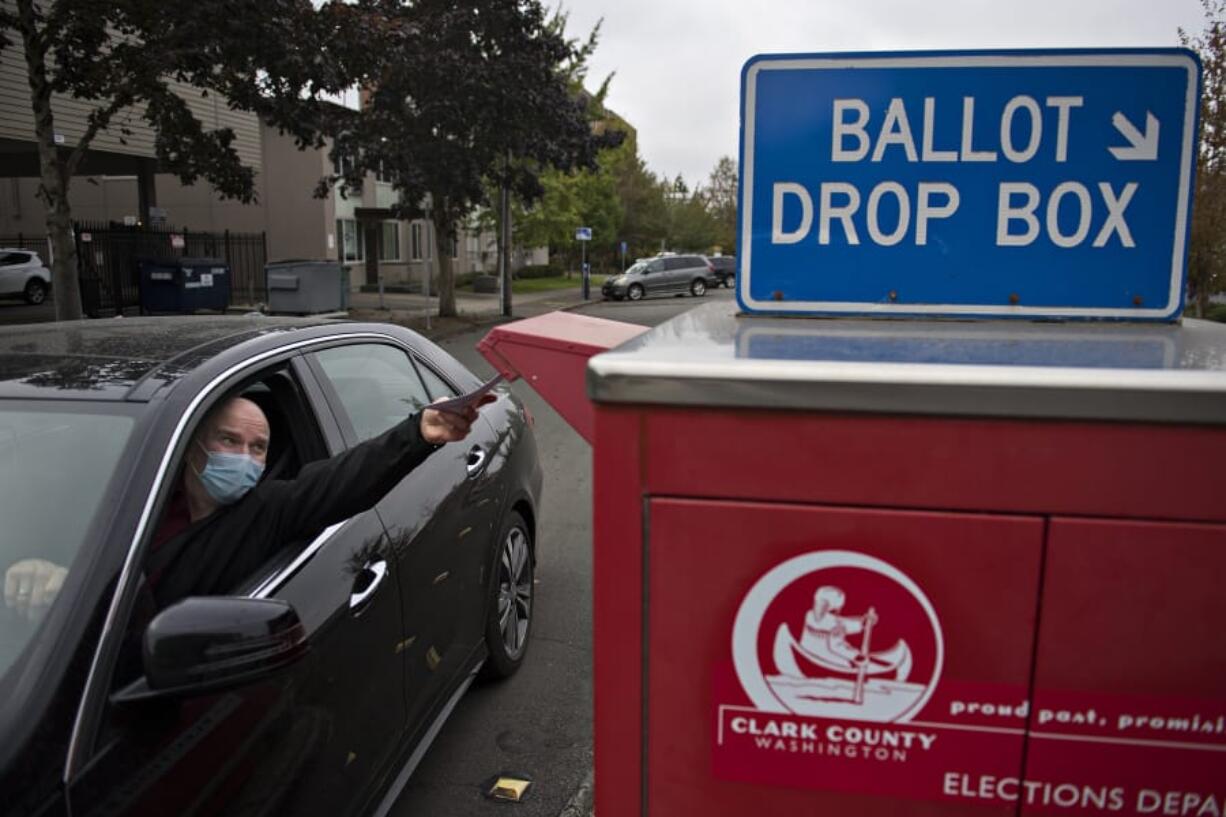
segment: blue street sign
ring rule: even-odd
[[[592,230],[588,227],[580,227],[576,229],[575,236],[575,240],[580,241],[590,241],[592,237]]]
[[[1174,320],[1182,311],[1199,107],[1200,65],[1194,53],[1183,49],[758,56],[748,62],[742,72],[742,105],[738,301],[747,312],[801,314]]]

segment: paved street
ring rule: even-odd
[[[528,802],[512,809],[521,817],[557,817],[591,769],[591,455],[589,446],[528,386],[518,381],[512,387],[526,402],[536,419],[537,440],[546,474],[539,538],[538,597],[533,639],[527,662],[516,677],[506,683],[474,687],[461,702],[391,813],[397,816],[464,817],[487,814],[506,814],[507,805],[483,799],[480,785],[500,771],[518,771],[535,780]],[[710,299],[732,299],[732,291],[719,288],[701,300],[690,297],[651,299],[636,303],[596,301],[573,311],[600,317],[654,325]],[[493,373],[474,348],[486,329],[445,339],[441,345],[480,375]]]
[[[0,323],[4,325],[43,322],[54,320],[54,302],[49,297],[44,303],[37,306],[28,305],[24,300],[14,298],[0,300]]]

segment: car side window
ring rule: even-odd
[[[666,269],[671,270],[683,269],[689,266],[685,257],[675,257],[673,258],[669,258],[665,260]]]
[[[27,262],[29,258],[28,254],[11,252],[0,256],[0,266],[14,266],[23,264]]]
[[[645,272],[649,273],[658,272],[664,269],[664,263],[660,260],[653,260],[647,266]]]
[[[145,628],[157,610],[151,588],[164,576],[174,552],[171,542],[193,524],[186,480],[186,469],[201,467],[190,463],[189,454],[198,448],[203,420],[231,397],[240,397],[255,404],[268,424],[267,439],[248,438],[239,441],[246,452],[265,461],[260,480],[292,479],[304,464],[328,455],[316,418],[289,367],[283,364],[250,376],[238,387],[216,396],[182,438],[178,456],[163,485],[160,504],[148,533],[149,539],[142,567],[144,579],[125,631],[124,645],[112,679],[112,689],[126,685],[141,674],[140,641]],[[280,542],[283,551],[269,553],[266,562],[240,581],[246,583],[254,582],[293,556],[293,542]],[[245,591],[245,586],[217,588],[215,592],[226,593]]]
[[[396,347],[383,344],[353,344],[324,350],[315,354],[320,366],[336,394],[360,442],[381,434],[430,402],[430,394],[406,352]]]
[[[436,400],[442,398],[456,396],[457,392],[446,382],[426,363],[418,357],[414,357],[414,361],[431,398]]]

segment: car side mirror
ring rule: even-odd
[[[144,635],[143,662],[146,677],[116,693],[113,699],[117,702],[156,698],[186,697],[253,683],[272,675],[303,657],[308,649],[306,631],[293,607],[285,601],[231,597],[194,597],[182,600],[162,611],[149,623]]]

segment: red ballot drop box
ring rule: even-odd
[[[505,375],[523,375],[591,439],[594,453],[594,615],[596,812],[606,817],[700,815],[877,817],[881,815],[1222,815],[1226,802],[1226,327],[1194,321],[1162,326],[1043,325],[754,318],[736,315],[733,304],[709,304],[649,331],[576,316],[546,316],[496,328],[481,347]]]

